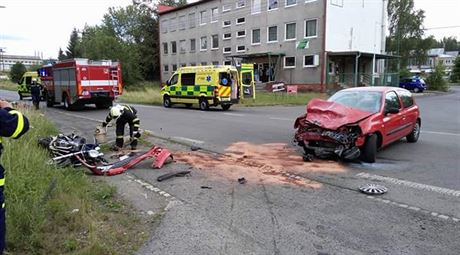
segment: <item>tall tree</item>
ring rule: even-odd
[[[453,68],[452,71],[451,76],[450,78],[452,82],[460,82],[460,56],[457,56],[454,63],[455,63]]]
[[[423,23],[425,15],[423,10],[416,10],[414,7],[414,0],[389,0],[388,5],[389,30],[390,34],[387,38],[387,43],[386,47],[388,52],[393,52],[401,56],[401,66],[407,66],[409,60],[414,54],[418,55],[418,60],[425,58],[425,60],[427,55],[423,56],[428,48],[420,48],[421,46],[426,47],[428,44],[421,43],[424,32],[423,27]]]
[[[458,40],[454,37],[450,36],[451,37],[444,37],[440,42],[441,47],[445,49],[445,51],[460,51],[460,41],[456,41]]]
[[[66,59],[66,55],[64,53],[61,48],[59,48],[58,55],[58,60],[62,60]]]
[[[177,7],[182,6],[187,4],[187,1],[185,0],[163,0],[159,1],[159,4],[165,5],[173,7]]]
[[[11,68],[9,75],[11,80],[16,83],[17,82],[21,79],[22,75],[27,71],[26,67],[21,63],[20,62],[16,62]]]
[[[75,28],[74,28],[70,36],[69,44],[68,44],[66,52],[66,58],[68,59],[81,57],[81,52],[79,52],[78,47],[79,41],[80,43],[80,38],[78,34],[78,30]]]

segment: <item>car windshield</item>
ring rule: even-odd
[[[374,113],[380,111],[381,105],[381,92],[365,91],[339,91],[329,98],[328,101],[330,101],[342,104],[352,108],[358,109],[360,110]]]

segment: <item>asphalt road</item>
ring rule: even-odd
[[[319,189],[307,189],[261,182],[256,185],[239,186],[230,180],[223,181],[217,173],[198,172],[188,179],[158,184],[160,188],[175,196],[182,203],[170,209],[152,240],[140,253],[147,254],[301,254],[457,254],[460,249],[458,242],[460,234],[460,88],[454,88],[451,94],[416,97],[422,113],[422,134],[418,143],[410,144],[403,140],[381,151],[375,164],[346,164],[342,172],[312,171],[303,171],[286,166],[285,170],[299,177],[317,181],[323,186]],[[177,108],[167,109],[160,107],[138,105],[142,128],[150,130],[156,135],[194,144],[222,153],[232,144],[243,141],[265,148],[265,144],[282,143],[289,145],[294,131],[292,125],[295,118],[304,112],[304,107],[270,107],[252,108],[236,107],[227,112],[216,110],[205,112],[194,109]],[[47,114],[58,123],[61,128],[91,129],[96,120],[102,120],[108,112],[88,108],[82,112],[67,112],[61,109],[46,109]],[[367,197],[355,191],[357,187],[368,182],[376,182],[389,187],[389,192],[382,197],[376,198]],[[137,177],[152,184],[159,173],[146,170],[134,172]],[[195,189],[204,183],[213,187],[212,193]],[[16,93],[1,91],[0,97],[17,99]],[[174,165],[175,169],[189,166]]]

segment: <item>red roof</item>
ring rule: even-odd
[[[163,5],[159,4],[158,6],[157,4],[157,10],[156,8],[157,13],[160,13],[158,14],[165,12],[171,11],[172,10],[176,8],[174,7],[172,7],[167,5]]]

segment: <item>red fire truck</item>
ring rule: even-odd
[[[63,104],[67,110],[83,108],[84,104],[95,104],[97,108],[103,109],[108,108],[112,105],[112,101],[122,93],[121,67],[119,63],[108,60],[93,61],[91,60],[78,58],[58,62],[52,65],[43,66],[38,71],[44,89],[43,93],[49,108],[56,104]]]

